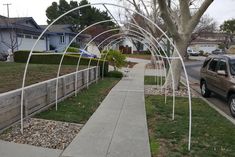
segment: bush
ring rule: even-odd
[[[79,49],[75,47],[69,47],[67,51],[68,52],[79,52]]]
[[[203,56],[204,52],[203,50],[200,50],[199,53],[200,56]]]
[[[116,68],[120,68],[124,66],[125,66],[126,62],[125,63],[126,57],[127,56],[123,54],[119,51],[115,50],[110,49],[112,50],[107,51],[103,51],[104,56],[103,54],[102,58],[104,58],[106,56],[106,60],[107,60],[114,66],[114,70],[118,69]],[[105,55],[107,54],[107,56]]]
[[[70,45],[71,47],[80,48],[80,45],[77,43],[74,42]]]
[[[107,76],[110,77],[118,78],[122,78],[123,77],[123,73],[119,71],[115,70],[113,71],[108,72]]]
[[[46,55],[41,52],[39,52],[43,54],[36,55],[32,55],[30,61],[30,63],[39,64],[59,64],[62,57],[62,54],[60,53],[55,54],[55,53],[50,54],[46,54]],[[14,53],[14,60],[15,62],[24,63],[27,61],[29,55],[29,51],[18,51]],[[79,55],[65,55],[63,61],[62,65],[77,65],[77,63],[79,59]],[[90,58],[81,58],[80,63],[80,65],[88,65]],[[105,65],[104,76],[107,76],[108,70],[108,62],[105,61]],[[91,59],[91,66],[96,66],[98,61],[98,59]],[[102,68],[104,60],[101,59],[99,63],[100,69],[100,75],[102,75]],[[33,53],[35,53],[34,51]]]

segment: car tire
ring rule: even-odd
[[[201,95],[204,97],[210,97],[211,93],[211,92],[207,87],[207,85],[205,81],[202,81],[201,84]]]
[[[233,117],[235,117],[235,94],[232,94],[229,98],[228,104],[230,109],[230,112]]]

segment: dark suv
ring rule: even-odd
[[[228,103],[232,116],[235,117],[235,55],[230,55],[232,56],[226,55],[221,55],[219,56],[211,56],[207,57],[202,67],[200,72],[201,76],[200,85],[201,89],[201,93],[203,97],[209,97],[211,93],[212,92],[216,93],[224,97],[228,102]]]

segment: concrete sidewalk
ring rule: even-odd
[[[8,142],[0,140],[0,157],[59,157],[62,152],[62,150],[50,149],[46,148],[38,147],[33,146],[24,144],[17,144],[12,142]]]
[[[133,68],[129,74],[129,77],[124,78],[113,88],[105,99],[80,132],[72,142],[65,150],[62,154],[62,157],[151,157],[149,142],[147,125],[145,108],[144,95],[144,71],[145,63],[140,63]]]

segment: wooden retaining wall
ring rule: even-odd
[[[32,116],[42,111],[55,104],[56,90],[56,78],[45,81],[25,87],[24,94],[24,117]],[[61,101],[70,96],[74,94],[75,90],[75,78],[77,75],[77,91],[87,87],[90,84],[94,82],[98,79],[99,75],[99,68],[95,67],[90,67],[92,68],[82,70],[80,71],[65,75],[59,77],[58,84],[58,101]],[[12,91],[0,94],[0,132],[6,128],[19,121],[20,119],[20,109],[21,95],[22,89],[18,89]]]

